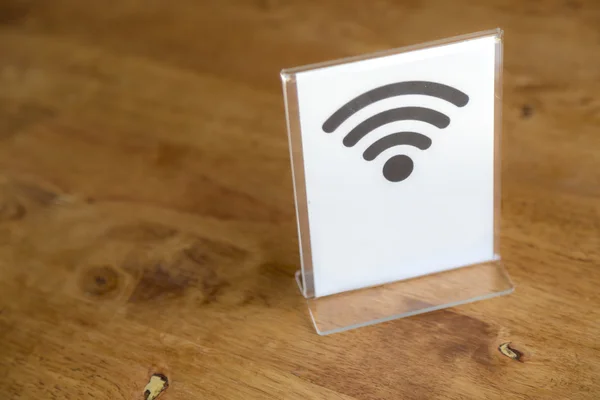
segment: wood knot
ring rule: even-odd
[[[501,354],[514,360],[521,362],[523,362],[523,353],[515,348],[510,346],[512,342],[507,342],[499,345],[498,350],[499,350]]]
[[[84,272],[81,279],[81,289],[87,294],[100,297],[106,296],[114,292],[119,287],[119,274],[112,268],[108,266],[97,266],[89,269]]]
[[[167,389],[169,385],[168,379],[165,375],[161,374],[153,374],[150,378],[148,383],[144,389],[144,400],[153,400],[157,399],[159,395]]]
[[[533,116],[534,110],[533,106],[529,105],[530,104],[526,104],[522,106],[521,111],[521,118],[523,119],[527,119]]]

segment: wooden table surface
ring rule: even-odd
[[[153,374],[162,374],[152,382],[169,381],[160,399],[599,399],[600,387],[600,4],[597,0],[493,1],[210,0],[147,1],[0,0],[0,399],[141,399],[154,397],[154,388],[145,388]],[[509,296],[324,337],[316,335],[292,276],[300,263],[279,70],[284,68],[498,27],[505,28],[504,121],[502,148],[502,255],[518,290]],[[519,357],[512,360],[497,349],[506,341]]]

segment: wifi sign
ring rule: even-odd
[[[449,102],[458,107],[463,107],[469,103],[468,95],[453,87],[439,83],[424,81],[404,81],[381,86],[361,94],[348,102],[336,111],[324,122],[322,129],[327,133],[333,133],[345,121],[354,114],[378,101],[397,96],[406,95],[421,95],[435,97]],[[440,129],[448,127],[450,123],[450,117],[440,112],[429,108],[414,106],[389,109],[372,116],[355,126],[343,139],[343,144],[347,147],[352,147],[371,132],[384,125],[398,121],[416,120],[430,124]],[[428,149],[432,144],[432,140],[422,133],[409,131],[400,131],[386,136],[372,143],[363,153],[363,158],[367,161],[372,161],[383,152],[392,147],[400,145],[409,145],[422,150]],[[393,156],[384,164],[383,175],[389,182],[399,182],[408,178],[412,173],[414,166],[412,159],[406,155],[401,154]]]

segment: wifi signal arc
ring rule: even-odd
[[[386,124],[398,121],[407,120],[415,120],[428,123],[442,129],[446,128],[450,123],[450,118],[444,114],[428,108],[418,107],[402,107],[384,111],[373,116],[360,123],[345,136],[342,143],[347,147],[352,147],[365,136],[370,132]]]
[[[334,131],[346,120],[351,116],[360,110],[378,101],[392,97],[403,95],[424,95],[442,99],[449,102],[458,107],[464,107],[469,101],[469,96],[463,92],[453,87],[434,82],[424,81],[406,81],[386,85],[373,89],[358,96],[341,107],[328,118],[324,123],[322,128],[325,132],[330,133]]]
[[[409,145],[417,148],[421,150],[426,150],[431,146],[432,140],[428,137],[419,133],[406,131],[408,132],[399,132],[388,135],[378,140],[369,146],[363,153],[363,158],[367,161],[372,161],[384,151],[392,147],[400,145]]]

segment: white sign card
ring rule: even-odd
[[[295,73],[306,203],[308,230],[301,240],[309,240],[314,290],[314,296],[318,297],[420,276],[494,260],[494,223],[495,87],[498,33],[493,34],[411,51],[302,70]]]

